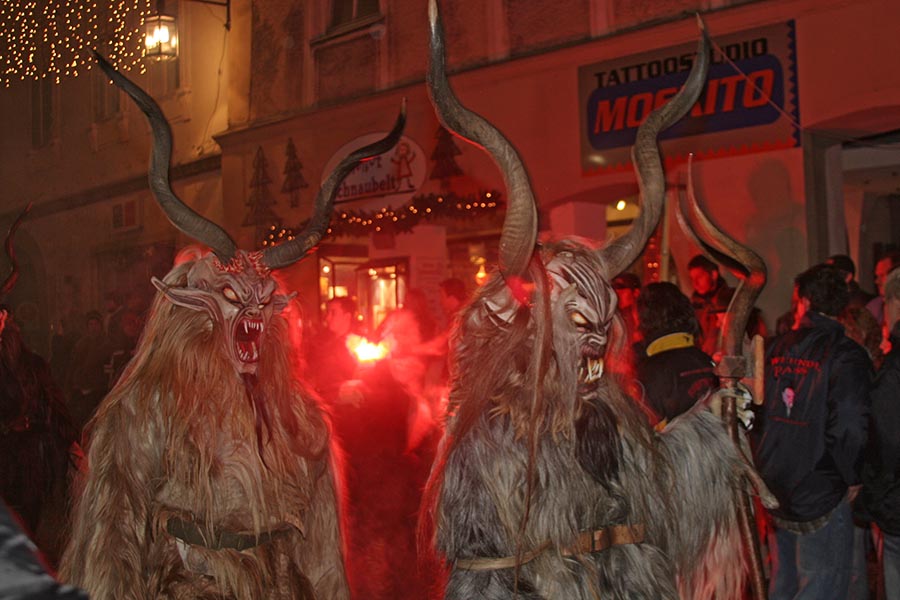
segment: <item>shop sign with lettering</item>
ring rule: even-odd
[[[794,21],[789,21],[760,28],[714,38],[728,60],[714,50],[706,87],[697,103],[681,121],[660,135],[662,152],[668,161],[683,160],[690,151],[701,157],[724,156],[799,146],[799,114]],[[630,151],[638,127],[652,110],[672,97],[684,82],[696,56],[696,43],[685,45],[580,67],[578,72],[581,131],[582,169],[584,175],[631,169]]]
[[[335,201],[339,202],[396,196],[405,198],[419,190],[425,179],[427,157],[417,143],[404,135],[395,147],[386,152],[360,164],[346,177],[338,190]],[[338,149],[326,164],[323,174],[330,174],[341,159],[356,150],[383,138],[387,133],[373,133],[357,138]]]

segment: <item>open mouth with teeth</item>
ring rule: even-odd
[[[582,363],[579,367],[579,380],[583,383],[590,384],[599,381],[602,376],[604,368],[604,359],[601,357],[595,358],[588,356],[584,356]]]
[[[260,339],[264,330],[264,323],[262,319],[247,318],[243,318],[238,321],[235,329],[234,340],[236,357],[243,363],[256,363],[259,358]]]

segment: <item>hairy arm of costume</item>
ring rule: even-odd
[[[668,554],[677,558],[677,567],[683,598],[740,598],[744,579],[744,566],[732,558],[741,555],[742,550],[736,515],[735,490],[740,489],[743,466],[736,448],[719,418],[698,405],[694,409],[675,419],[660,437],[661,450],[671,467],[673,492],[671,498],[675,522],[671,524]]]
[[[455,567],[456,559],[507,557],[516,552],[512,542],[520,523],[508,521],[509,515],[521,514],[524,504],[524,485],[520,478],[522,465],[509,451],[512,434],[496,421],[488,424],[486,419],[478,424],[481,435],[469,437],[452,451],[445,465],[437,515],[438,523],[437,547],[451,569],[443,600],[485,600],[511,597],[513,588],[518,587],[518,598],[522,600],[537,600],[541,598],[533,589],[531,564],[520,566],[518,583],[514,582],[515,574],[512,568],[476,571]],[[489,480],[481,477],[480,473],[491,473]],[[496,443],[496,437],[508,443]],[[513,463],[518,469],[508,468]]]
[[[149,509],[157,483],[155,475],[159,472],[163,444],[156,408],[138,408],[121,396],[116,403],[102,403],[92,431],[88,456],[88,470],[80,484],[81,492],[73,511],[73,528],[70,543],[64,555],[60,574],[62,579],[85,589],[93,600],[142,600],[146,597],[147,539],[152,533],[152,525],[148,519]]]
[[[347,551],[341,537],[344,525],[341,521],[341,514],[344,508],[343,495],[343,483],[340,479],[340,453],[333,448],[318,460],[326,461],[327,467],[316,480],[305,525],[307,540],[319,540],[323,542],[321,548],[299,547],[297,560],[303,572],[309,579],[314,589],[316,598],[327,598],[337,600],[349,600],[349,590],[344,570],[336,567],[344,564],[341,554]],[[313,464],[308,462],[309,470],[314,472],[317,467]],[[321,556],[326,552],[332,556]],[[353,532],[343,532],[345,536]]]
[[[862,348],[854,345],[854,347],[838,355],[830,371],[828,396],[829,410],[825,433],[825,447],[847,486],[859,483],[863,453],[867,439],[868,418],[870,411],[870,397],[872,374],[871,363]]]

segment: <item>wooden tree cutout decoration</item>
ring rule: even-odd
[[[462,152],[453,139],[453,134],[442,126],[439,126],[436,135],[436,146],[430,158],[435,163],[429,179],[436,179],[440,180],[442,189],[449,189],[449,178],[461,175],[463,171],[456,162],[455,157],[461,155]]]
[[[296,149],[292,139],[289,137],[286,148],[286,159],[283,172],[284,180],[281,190],[282,193],[289,194],[291,208],[295,208],[299,206],[299,190],[305,188],[309,185],[301,173],[302,167],[302,163],[298,160]]]
[[[255,239],[261,240],[270,223],[279,221],[278,217],[271,208],[276,202],[267,186],[272,182],[267,172],[267,161],[260,145],[253,162],[253,174],[250,184],[250,194],[246,204],[250,208],[243,223],[244,226],[255,226],[257,230]]]

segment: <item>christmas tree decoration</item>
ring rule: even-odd
[[[257,239],[262,238],[269,224],[278,221],[278,217],[270,207],[276,203],[268,187],[271,181],[267,171],[267,162],[261,145],[257,151],[253,163],[253,175],[249,185],[251,189],[249,197],[246,203],[249,210],[243,222],[243,226],[257,226]]]
[[[430,179],[439,179],[441,184],[441,189],[449,189],[449,178],[461,175],[463,172],[456,162],[455,157],[461,155],[462,152],[453,139],[453,134],[442,126],[439,126],[436,135],[436,146],[430,157],[435,164],[430,175]]]
[[[291,137],[287,141],[286,154],[286,158],[283,172],[284,180],[281,190],[281,192],[289,195],[290,201],[290,207],[294,208],[299,206],[299,190],[303,188],[307,188],[309,184],[305,180],[301,172],[302,168],[302,163],[298,160],[296,149]]]
[[[497,190],[461,196],[454,193],[418,195],[399,208],[384,207],[374,211],[336,209],[331,225],[326,234],[329,238],[345,236],[365,236],[372,233],[396,234],[409,232],[418,224],[440,218],[463,219],[476,219],[494,213],[504,205]],[[302,230],[306,226],[305,221],[292,228],[281,227],[276,218],[263,233],[261,244],[265,247],[293,239],[294,232]]]

